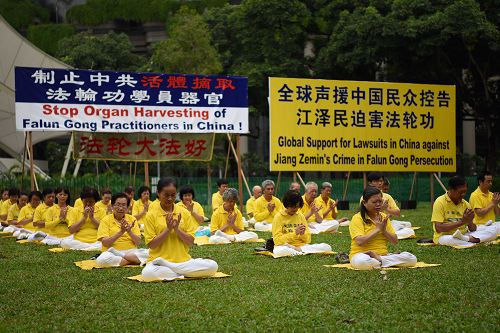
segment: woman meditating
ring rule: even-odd
[[[30,234],[34,233],[36,229],[33,223],[33,218],[35,210],[40,203],[43,197],[41,192],[37,191],[32,191],[28,196],[28,202],[20,211],[18,218],[18,222],[16,226],[20,228],[17,238],[19,240],[28,238]]]
[[[132,209],[132,214],[137,221],[141,230],[143,230],[146,219],[146,216],[151,206],[152,201],[150,200],[151,194],[151,189],[147,186],[141,186],[138,191],[139,195],[139,200],[135,201]]]
[[[55,191],[56,204],[49,208],[46,213],[44,222],[39,222],[39,225],[45,228],[46,237],[41,242],[47,245],[60,245],[62,239],[71,235],[68,228],[68,218],[73,208],[69,205],[70,201],[70,193],[68,188],[64,187],[58,187]]]
[[[381,212],[383,208],[383,200],[382,193],[379,189],[369,186],[364,190],[360,207],[360,212],[354,215],[349,226],[350,235],[352,240],[351,244],[350,261],[353,268],[363,270],[396,266],[403,267],[414,266],[418,259],[412,254],[408,252],[397,253],[397,254],[388,253],[387,243],[397,244],[398,239],[387,215]]]

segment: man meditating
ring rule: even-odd
[[[264,194],[255,201],[254,217],[257,222],[255,224],[255,229],[258,231],[272,231],[272,223],[274,218],[279,211],[283,209],[283,206],[281,202],[278,198],[274,196],[274,191],[275,185],[273,181],[268,179],[262,182],[262,186]]]

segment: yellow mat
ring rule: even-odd
[[[96,269],[109,268],[117,268],[121,267],[134,268],[139,268],[142,266],[138,265],[128,265],[124,266],[108,267],[99,267],[96,262],[96,260],[85,260],[81,261],[74,262],[74,264],[78,267],[79,267],[83,270],[91,270],[95,268]]]
[[[225,244],[210,244],[209,241],[209,237],[207,236],[195,236],[194,244],[201,246],[202,245],[227,245]],[[231,243],[226,243],[228,244],[247,243],[265,243],[265,240],[260,238],[256,240],[258,241],[237,242]]]
[[[44,244],[40,241],[30,241],[26,239],[22,239],[24,240],[19,240],[15,242],[18,244],[39,244],[37,245]]]
[[[10,232],[0,231],[0,235],[9,235],[13,233]]]
[[[8,236],[1,236],[1,238],[17,238],[11,235],[6,235]]]
[[[417,235],[413,235],[403,238],[398,238],[398,240],[412,239],[417,237],[415,236]]]
[[[279,258],[283,258],[290,257],[292,256],[287,256],[279,257],[275,256],[272,252],[268,251],[257,251],[252,253],[256,255],[261,255],[268,256],[272,257],[276,259]],[[315,253],[306,253],[302,255],[316,254],[329,255],[335,254],[338,252],[330,251],[325,251],[327,252]]]
[[[439,266],[442,264],[431,264],[423,262],[417,262],[415,266],[409,267],[393,267],[381,268],[384,270],[396,270],[406,268],[412,269],[419,268],[423,268]],[[358,269],[353,268],[350,263],[346,264],[342,264],[328,265],[323,265],[324,267],[335,268],[343,268],[353,270],[358,270]]]
[[[50,248],[49,251],[55,253],[59,253],[71,251],[75,251],[90,252],[100,252],[100,250],[93,250],[95,249],[87,250],[74,250],[66,249],[58,247],[54,247],[56,248]]]
[[[411,229],[416,230],[421,229],[421,227],[411,227]]]
[[[178,280],[196,280],[203,279],[222,278],[229,277],[230,275],[220,272],[216,272],[213,276],[209,277],[191,278],[185,278],[187,277],[181,278],[177,278],[173,280],[158,280],[160,279],[152,280],[148,280],[143,278],[142,275],[130,276],[132,277],[127,277],[127,279],[136,281],[141,282],[147,282],[145,283],[152,282],[170,282]]]
[[[253,228],[247,228],[244,230],[248,231],[259,232],[266,232],[271,233],[271,231],[265,231],[257,230]]]

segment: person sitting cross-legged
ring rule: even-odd
[[[254,217],[256,221],[255,226],[255,230],[260,231],[272,231],[272,223],[274,218],[283,208],[281,201],[276,197],[274,195],[275,183],[271,180],[264,180],[262,183],[263,195],[258,198],[255,202],[254,207]]]
[[[470,196],[469,202],[475,214],[474,220],[474,224],[476,224],[479,230],[491,225],[495,225],[497,230],[497,234],[500,235],[500,221],[496,221],[496,216],[500,216],[500,193],[497,192],[493,193],[490,190],[493,184],[493,175],[488,172],[483,172],[478,177],[478,187]]]
[[[149,249],[149,255],[146,265],[142,271],[142,277],[147,280],[171,280],[184,277],[208,277],[212,276],[217,272],[218,266],[214,260],[198,258],[194,260],[189,254],[189,247],[194,244],[194,237],[198,224],[191,219],[189,212],[185,209],[175,204],[177,189],[176,183],[172,178],[159,179],[157,187],[157,191],[160,203],[157,208],[149,211],[146,217],[146,221],[144,235],[145,241]]]
[[[102,244],[102,252],[96,260],[96,264],[100,267],[114,267],[138,264],[144,264],[148,257],[149,253],[147,249],[138,249],[137,247],[141,241],[141,236],[140,229],[135,217],[126,213],[128,210],[130,197],[123,193],[113,194],[111,200],[112,210],[112,214],[106,215],[100,222],[97,233],[97,238]]]
[[[315,244],[311,244],[311,233],[307,222],[304,216],[300,211],[304,203],[302,198],[298,192],[294,190],[289,190],[284,194],[283,201],[284,208],[274,217],[272,225],[272,233],[275,246],[273,252],[276,257],[291,256],[300,255],[310,253],[322,253],[332,250],[331,246],[325,243]]]
[[[258,235],[254,232],[244,231],[243,221],[241,213],[235,205],[238,200],[238,191],[233,188],[228,188],[223,195],[223,204],[212,214],[210,229],[212,235],[208,241],[212,244],[222,244],[234,242],[256,241],[258,239]]]
[[[349,226],[350,235],[352,240],[351,242],[350,261],[353,268],[363,270],[396,266],[403,267],[414,266],[417,261],[417,257],[408,252],[396,253],[397,254],[388,253],[387,243],[397,244],[398,240],[397,236],[389,220],[389,216],[382,212],[384,204],[381,190],[372,186],[368,186],[363,192],[362,201],[360,207],[360,212],[354,215]]]
[[[466,180],[458,176],[449,179],[447,192],[436,199],[433,206],[431,219],[434,231],[433,241],[437,244],[449,246],[459,246],[470,247],[476,244],[493,240],[497,237],[497,233],[495,225],[485,226],[479,230],[474,222],[474,212],[467,201],[463,199],[467,191],[467,185]]]

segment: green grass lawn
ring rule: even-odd
[[[74,261],[88,259],[92,254],[74,252],[53,254],[44,245],[16,244],[14,239],[2,239],[0,241],[0,259],[2,282],[0,286],[1,304],[0,331],[42,332],[49,331],[149,332],[224,331],[266,332],[405,331],[441,331],[498,332],[500,328],[500,277],[499,245],[485,246],[464,250],[441,247],[418,247],[414,239],[400,241],[396,249],[413,252],[420,261],[443,264],[438,267],[422,269],[387,271],[388,280],[383,280],[379,271],[355,271],[322,267],[336,262],[333,256],[315,255],[276,259],[251,254],[255,244],[237,244],[214,246],[194,246],[191,251],[193,257],[212,258],[218,262],[220,271],[232,275],[228,278],[170,282],[172,283],[141,283],[125,279],[125,277],[140,274],[141,268],[121,268],[84,271],[73,265]],[[432,237],[429,205],[421,204],[418,210],[403,212],[405,219],[422,228],[416,232],[418,237]],[[348,228],[341,227],[342,234],[313,236],[313,242],[327,242],[337,251],[348,251],[350,246]],[[350,216],[351,212],[341,212],[340,216]]]

